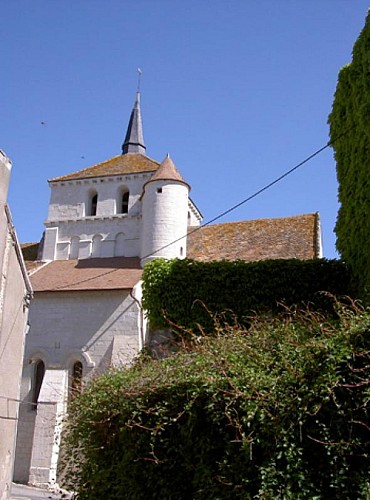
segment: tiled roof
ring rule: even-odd
[[[136,153],[125,153],[127,154],[117,156],[95,165],[64,176],[57,177],[49,180],[49,182],[83,179],[95,177],[129,174],[144,172],[153,172],[157,170],[159,166],[159,163],[142,154]]]
[[[190,187],[186,181],[183,178],[172,160],[168,154],[157,170],[153,175],[147,182],[151,182],[157,180],[173,180],[185,183]]]
[[[311,259],[319,256],[320,238],[318,214],[307,214],[283,218],[250,220],[238,222],[225,223],[206,226],[188,235],[187,248],[187,257],[202,261],[223,260],[235,260],[240,259],[250,261],[284,258]],[[189,233],[194,228],[190,228]]]
[[[28,275],[30,275],[34,272],[40,267],[45,265],[45,262],[37,260],[26,260],[25,263],[26,268]]]
[[[95,258],[80,260],[61,260],[53,261],[42,267],[31,274],[30,278],[34,292],[57,291],[107,290],[112,289],[132,289],[137,282],[141,279],[142,273],[140,266],[140,260],[137,258],[115,257],[113,258]]]
[[[191,233],[196,228],[189,228],[187,247],[187,256],[193,259],[203,261],[240,259],[250,261],[285,258],[310,259],[319,257],[320,243],[320,226],[318,213],[273,219],[263,219],[217,224],[203,227]],[[34,291],[102,290],[107,289],[131,289],[140,280],[142,273],[139,258],[116,257],[112,258],[96,258],[80,260],[61,260],[48,263],[33,260],[37,251],[36,244],[22,244],[22,249],[25,254],[26,265]]]

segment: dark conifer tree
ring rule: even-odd
[[[336,246],[342,258],[348,263],[361,293],[368,294],[370,290],[370,10],[364,27],[354,45],[352,62],[340,69],[333,105],[332,111],[329,117],[330,135],[337,165],[337,176],[339,184],[339,191],[338,196],[340,204],[335,230],[337,237]]]

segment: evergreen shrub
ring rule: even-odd
[[[230,327],[220,335],[197,337],[187,350],[159,361],[143,357],[132,369],[107,373],[93,381],[71,404],[67,433],[67,473],[70,487],[78,491],[77,500],[166,500],[253,499],[308,500],[341,500],[369,498],[370,432],[369,419],[370,381],[370,312],[343,308],[334,322],[317,313],[293,311],[282,319],[256,320],[248,330]]]
[[[370,12],[369,12],[363,29],[354,45],[352,62],[340,70],[331,114],[329,115],[330,132],[337,168],[337,176],[339,185],[338,196],[340,204],[335,230],[337,237],[336,245],[341,256],[348,264],[357,284],[358,289],[363,297],[368,296],[370,291],[370,261],[369,257],[370,239],[370,81]]]

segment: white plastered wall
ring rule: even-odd
[[[71,238],[79,238],[78,259],[90,258],[93,253],[93,240],[97,235],[101,236],[101,257],[125,256],[130,257],[140,255],[141,221],[141,203],[140,199],[144,183],[152,176],[151,172],[128,175],[66,181],[51,182],[51,195],[49,207],[48,218],[45,222],[46,232],[43,259],[48,260],[62,260],[73,258],[74,251],[71,258]],[[120,199],[123,192],[128,190],[130,192],[128,214],[120,214]],[[98,197],[96,216],[89,215],[89,198],[92,192],[96,192]],[[117,236],[124,239],[124,245],[117,245]]]
[[[153,258],[163,257],[164,258],[186,258],[186,240],[188,220],[188,186],[182,182],[174,181],[159,180],[150,182],[145,186],[143,200],[142,248],[141,253],[142,265]]]
[[[30,322],[31,326],[27,339],[22,382],[21,397],[22,401],[17,441],[17,447],[14,479],[18,481],[44,485],[55,480],[55,464],[58,457],[59,449],[55,444],[61,435],[60,422],[64,412],[68,391],[68,379],[74,362],[81,360],[85,382],[94,375],[102,372],[113,364],[128,367],[139,351],[140,343],[139,337],[141,321],[140,309],[136,301],[124,290],[37,293],[30,309]],[[44,384],[39,396],[40,405],[36,412],[31,405],[33,368],[39,358],[45,363],[46,370],[44,382],[48,381],[46,389]],[[58,391],[52,388],[58,386]],[[38,418],[39,413],[43,418]]]
[[[18,415],[21,367],[23,362],[24,342],[28,312],[28,302],[31,295],[28,281],[25,275],[24,265],[19,246],[9,211],[6,204],[8,187],[11,169],[11,162],[0,149],[0,499],[4,500],[9,497],[13,471],[16,432]]]

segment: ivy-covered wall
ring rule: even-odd
[[[296,259],[286,260],[269,260],[254,262],[236,261],[232,262],[228,261],[200,262],[188,259],[182,260],[172,260],[156,259],[145,266],[143,276],[143,305],[147,312],[151,326],[156,328],[168,326],[168,319],[176,325],[189,329],[198,330],[198,324],[203,330],[208,331],[214,328],[214,314],[222,315],[227,322],[237,321],[244,324],[249,322],[248,318],[256,313],[275,312],[283,309],[282,303],[287,306],[305,304],[312,304],[316,309],[329,310],[332,306],[332,299],[320,292],[328,292],[336,296],[351,295],[349,274],[345,265],[341,261],[320,259],[301,261]]]
[[[370,285],[370,169],[370,12],[364,27],[354,46],[352,62],[340,70],[332,111],[329,117],[330,133],[337,165],[337,176],[339,184],[339,191],[338,195],[340,206],[335,230],[337,237],[337,248],[343,259],[347,262],[357,281],[361,293],[368,293]]]

